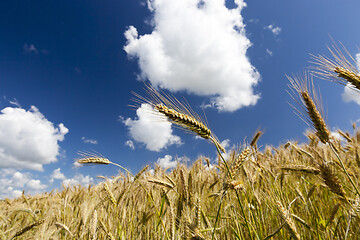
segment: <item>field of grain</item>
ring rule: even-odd
[[[289,77],[293,97],[298,104],[299,113],[311,126],[313,131],[307,133],[308,141],[304,143],[289,142],[276,148],[270,146],[260,147],[256,143],[262,133],[258,131],[251,141],[230,152],[224,157],[224,150],[216,137],[206,125],[191,109],[172,98],[166,97],[149,86],[150,100],[140,97],[139,100],[143,100],[153,106],[154,114],[158,114],[184,129],[212,142],[219,152],[217,165],[211,165],[206,157],[201,157],[191,165],[179,163],[176,168],[167,170],[156,166],[153,172],[146,167],[134,176],[119,165],[106,158],[88,157],[77,160],[83,164],[113,164],[124,170],[117,176],[110,179],[104,178],[103,182],[95,186],[84,187],[78,186],[68,187],[64,186],[63,190],[35,196],[23,196],[16,199],[7,199],[0,201],[0,239],[219,239],[356,239],[359,234],[360,214],[360,196],[359,191],[360,165],[359,149],[360,143],[360,131],[354,123],[352,133],[339,131],[340,138],[334,138],[330,133],[324,120],[310,81],[305,75],[301,77]],[[334,61],[322,56],[314,57],[318,64],[316,70],[319,75],[344,84],[350,83],[353,87],[359,89],[360,77],[359,72],[348,64],[339,52],[333,51]]]

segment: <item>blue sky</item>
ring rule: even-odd
[[[360,31],[355,30],[360,2],[355,0],[335,1],[292,1],[278,0],[264,1],[166,0],[80,1],[0,1],[0,176],[0,198],[17,196],[23,191],[33,194],[61,187],[61,183],[84,184],[97,183],[96,175],[115,176],[119,169],[109,166],[74,167],[77,151],[95,151],[135,173],[148,164],[153,168],[156,162],[163,166],[173,166],[177,158],[191,162],[199,156],[204,155],[215,161],[216,153],[212,145],[164,122],[151,121],[144,105],[140,110],[130,108],[132,91],[145,95],[144,86],[141,80],[149,81],[180,99],[184,97],[196,112],[201,113],[204,109],[210,128],[229,149],[244,142],[245,138],[250,139],[258,127],[265,131],[258,143],[263,146],[270,145],[277,146],[289,140],[306,141],[303,133],[308,127],[299,119],[287,103],[293,101],[286,92],[288,82],[284,74],[300,73],[310,65],[310,53],[331,56],[326,46],[332,44],[331,38],[344,44],[354,58],[359,52]],[[337,84],[315,79],[315,85],[320,87],[329,125],[334,132],[338,128],[346,131],[351,131],[351,124],[360,118],[360,101],[352,92]]]

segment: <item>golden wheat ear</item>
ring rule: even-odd
[[[218,149],[219,148],[223,153],[225,150],[221,145],[218,139],[212,132],[207,125],[206,121],[201,118],[189,105],[187,102],[181,102],[173,96],[165,94],[164,92],[156,90],[153,86],[145,83],[145,90],[149,97],[147,98],[137,94],[133,93],[135,97],[133,101],[138,104],[137,108],[138,107],[145,103],[151,106],[150,110],[154,115],[159,117],[154,119],[161,121],[168,121],[183,129],[188,132],[199,136],[202,138],[212,141]]]
[[[315,64],[314,71],[311,73],[321,78],[332,81],[337,82],[343,85],[348,85],[354,89],[360,90],[360,73],[357,67],[356,61],[342,44],[340,43],[342,47],[342,51],[334,42],[333,45],[328,47],[329,50],[332,56],[332,58],[327,57],[323,55],[317,55],[319,56],[311,55],[312,59],[311,63]]]
[[[315,133],[320,140],[324,143],[330,142],[330,133],[324,120],[321,113],[322,111],[320,101],[315,92],[313,84],[311,77],[305,72],[303,77],[299,76],[287,77],[290,83],[289,86],[291,90],[289,93],[294,100],[299,104],[300,110],[290,104],[296,111],[298,116],[303,120],[311,127],[315,130]]]
[[[108,164],[112,163],[106,158],[97,153],[88,152],[82,151],[81,151],[77,153],[81,157],[77,159],[76,158],[76,162],[82,164]]]

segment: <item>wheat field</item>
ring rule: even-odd
[[[80,186],[63,186],[63,190],[58,190],[34,196],[23,195],[16,199],[0,200],[0,239],[219,239],[249,239],[253,240],[274,239],[357,239],[359,235],[360,213],[360,195],[358,190],[360,174],[360,130],[353,123],[353,133],[338,131],[341,138],[334,138],[329,131],[322,115],[322,111],[311,82],[306,75],[289,77],[291,95],[298,104],[294,104],[299,114],[313,129],[306,134],[308,139],[305,143],[289,142],[276,148],[269,146],[258,146],[257,141],[262,135],[261,131],[256,132],[252,140],[227,153],[225,158],[224,150],[216,137],[196,113],[175,99],[167,97],[148,86],[149,98],[138,97],[139,102],[144,101],[153,106],[154,113],[162,116],[174,124],[213,143],[219,154],[217,163],[213,166],[206,157],[200,157],[190,165],[179,163],[174,169],[163,169],[157,166],[152,172],[147,165],[135,176],[118,164],[108,159],[95,156],[79,159],[80,164],[112,164],[121,168],[118,176],[111,178],[102,177],[103,181],[98,185],[86,187]],[[323,56],[314,57],[316,65],[313,75],[344,84],[351,83],[354,89],[358,89],[359,73],[336,48],[332,52],[334,60]]]

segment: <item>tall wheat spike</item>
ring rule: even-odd
[[[290,82],[289,87],[294,91],[292,91],[295,95],[295,91],[299,96],[299,102],[293,95],[293,99],[301,106],[302,112],[294,107],[300,115],[298,116],[305,121],[308,125],[313,127],[318,138],[324,143],[329,142],[330,138],[330,133],[322,116],[320,112],[321,110],[320,104],[315,92],[312,80],[307,77],[309,76],[305,73],[304,77],[295,77],[297,76],[292,77],[286,76]],[[305,111],[306,115],[303,113]],[[313,97],[315,100],[314,102]]]
[[[251,151],[250,148],[245,148],[235,160],[230,169],[230,173],[233,179],[236,178],[237,173],[238,173],[241,166],[246,159],[249,155]]]
[[[96,239],[97,222],[98,221],[97,216],[97,210],[94,210],[92,217],[90,221],[90,229],[89,227],[90,233],[90,238],[92,239]]]

